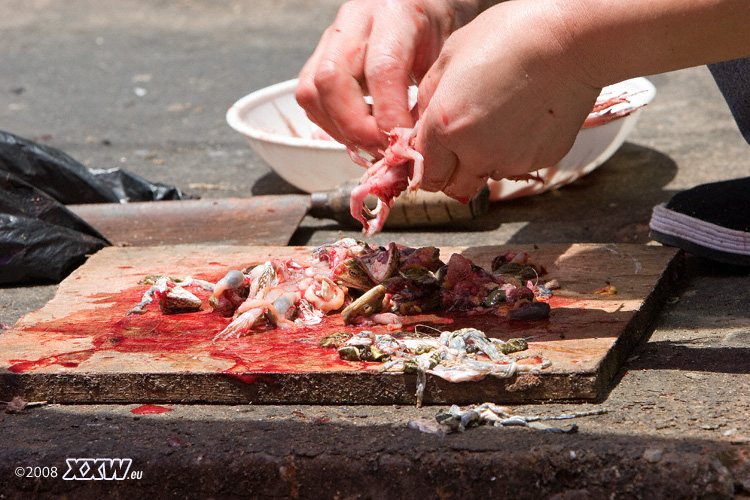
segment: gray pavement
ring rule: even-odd
[[[409,419],[434,416],[440,408],[349,406],[224,406],[176,405],[168,414],[135,416],[129,411],[137,405],[49,405],[0,416],[3,439],[0,455],[0,498],[56,497],[337,498],[486,498],[492,497],[578,499],[619,498],[750,498],[750,316],[749,272],[686,256],[684,277],[652,327],[650,338],[635,350],[604,400],[596,404],[522,405],[513,410],[521,414],[548,414],[604,408],[608,413],[580,419],[578,434],[558,435],[524,429],[479,428],[439,437],[407,428]],[[224,112],[236,99],[254,90],[295,76],[337,10],[338,0],[263,0],[198,2],[3,0],[0,29],[0,129],[56,146],[93,168],[122,167],[154,181],[167,182],[204,198],[296,192],[262,163],[224,122]],[[659,92],[625,145],[603,167],[572,185],[539,196],[493,205],[490,213],[473,223],[440,231],[386,232],[373,241],[439,245],[570,242],[619,242],[648,244],[648,221],[652,205],[668,200],[676,191],[704,182],[749,175],[750,153],[705,67],[651,76]],[[130,457],[141,479],[89,482],[15,476],[16,467],[55,467],[61,475],[69,457]],[[21,315],[39,308],[54,294],[55,286],[0,288],[0,323],[13,324]],[[316,245],[353,233],[333,223],[307,217],[292,239],[294,244]]]

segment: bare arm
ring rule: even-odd
[[[585,68],[596,85],[606,85],[632,77],[663,72],[716,62],[750,56],[750,2],[742,0],[585,0],[554,1],[560,26],[561,40],[585,60]]]

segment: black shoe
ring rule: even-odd
[[[663,244],[680,248],[690,253],[717,261],[735,265],[750,266],[750,177],[701,185],[677,194],[667,203],[654,207],[650,224],[650,237]]]

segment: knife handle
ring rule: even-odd
[[[486,184],[468,203],[461,203],[441,192],[436,193],[420,191],[411,194],[403,193],[395,199],[384,227],[388,229],[427,226],[436,226],[474,219],[486,213],[489,208],[489,189]],[[331,191],[312,193],[310,215],[319,218],[331,218],[347,226],[358,227],[362,225],[350,214],[350,201],[351,191],[358,183],[346,183]],[[375,208],[377,199],[371,195],[366,198],[365,203],[371,210]]]

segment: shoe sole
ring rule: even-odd
[[[663,204],[654,207],[650,224],[650,237],[663,244],[680,248],[690,253],[716,261],[739,266],[750,266],[750,233],[742,231],[728,229],[721,226],[703,221],[669,209]]]

